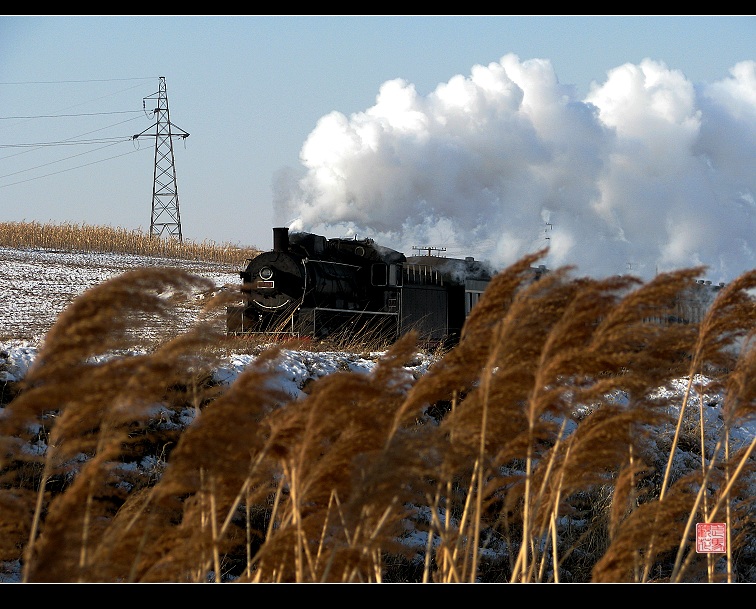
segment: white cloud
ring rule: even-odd
[[[321,118],[301,149],[304,176],[280,190],[276,203],[278,220],[299,229],[335,236],[358,233],[406,253],[420,241],[446,247],[448,256],[473,256],[503,266],[548,244],[551,248],[548,265],[575,264],[580,273],[601,276],[632,271],[647,279],[658,271],[701,264],[710,266],[713,281],[727,280],[756,266],[752,245],[756,227],[753,204],[756,181],[756,61],[738,63],[725,80],[697,88],[680,72],[652,59],[611,69],[604,83],[595,83],[585,100],[575,99],[571,88],[561,85],[549,61],[540,59],[524,61],[511,54],[486,66],[474,65],[469,76],[457,75],[422,98],[411,83],[398,79],[383,83],[373,107],[348,117],[335,111]]]

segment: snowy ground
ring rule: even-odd
[[[239,285],[239,270],[222,264],[117,254],[79,253],[45,250],[23,250],[0,248],[0,357],[0,381],[20,381],[36,357],[45,335],[54,324],[59,314],[78,296],[90,288],[129,270],[153,266],[179,268],[213,281],[218,287]],[[302,396],[301,389],[307,382],[335,371],[347,369],[359,372],[369,372],[376,364],[380,354],[356,354],[341,352],[318,352],[286,350],[278,361],[277,369],[280,373],[280,385],[293,399]],[[242,370],[255,360],[255,356],[247,354],[232,354],[216,373],[218,381],[230,384]],[[196,317],[198,308],[185,307],[182,319],[176,320],[177,330],[190,327]],[[407,369],[414,374],[421,373],[430,361],[429,357],[418,353],[418,359]]]
[[[179,268],[213,280],[217,285],[236,284],[240,281],[238,270],[221,264],[118,254],[85,253],[45,250],[25,250],[0,248],[0,329],[0,341],[21,340],[37,345],[54,323],[57,317],[73,299],[88,289],[126,271],[144,267],[159,266]]]
[[[238,270],[221,264],[116,254],[78,253],[44,250],[23,250],[0,248],[0,367],[0,381],[20,381],[34,360],[46,332],[51,328],[60,312],[76,297],[92,287],[128,270],[148,266],[163,266],[182,269],[212,280],[218,287],[238,285],[240,280]],[[285,350],[277,363],[281,387],[293,398],[302,398],[302,388],[310,381],[335,371],[347,369],[367,373],[376,365],[380,353],[360,355],[344,352],[321,352]],[[247,354],[231,354],[216,372],[217,381],[230,384],[256,357]],[[417,359],[407,370],[416,376],[424,371],[431,362],[430,357],[419,353]],[[756,419],[737,431],[741,441],[747,443],[756,435]],[[198,309],[185,308],[182,319],[177,320],[177,330],[192,325]]]

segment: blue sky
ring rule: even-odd
[[[18,148],[18,144],[54,142],[71,138],[128,136],[146,130],[155,120],[143,114],[103,114],[139,110],[165,76],[172,123],[191,134],[174,145],[183,237],[187,239],[270,248],[273,226],[286,225],[336,236],[373,236],[402,251],[435,238],[453,256],[475,255],[503,265],[545,243],[552,247],[550,264],[575,263],[587,273],[635,271],[645,274],[696,261],[712,265],[714,279],[727,279],[754,264],[754,150],[756,89],[749,62],[733,80],[732,67],[756,59],[755,16],[391,16],[5,16],[0,16],[0,221],[80,222],[149,231],[154,163],[151,141],[123,142],[95,152],[96,146],[43,146]],[[467,110],[468,124],[454,126],[447,119],[453,82],[477,98],[486,86],[472,83],[473,66],[505,96]],[[662,200],[681,215],[701,218],[711,238],[731,252],[696,243],[701,226],[682,229],[693,245],[684,245],[670,227],[672,212],[657,213]],[[708,189],[713,207],[704,209],[685,200]],[[718,82],[727,93],[712,98],[703,88]],[[676,110],[658,116],[660,99],[670,99]],[[85,117],[12,118],[87,112]],[[637,81],[650,101],[634,104]],[[468,149],[467,137],[478,125],[489,140],[479,134]],[[638,202],[616,199],[618,191],[631,192]],[[725,107],[728,125],[712,129]],[[736,134],[715,143],[710,131]],[[702,175],[707,162],[723,179]],[[637,165],[628,162],[639,147],[645,151]],[[665,227],[660,234],[648,235],[647,226]],[[506,69],[489,71],[509,55]],[[632,173],[637,177],[627,188],[621,180]],[[651,121],[642,119],[648,108],[656,109]],[[547,86],[553,73],[560,91]],[[423,119],[403,129],[412,116]],[[512,92],[525,90],[524,102]]]

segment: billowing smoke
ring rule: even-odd
[[[296,179],[281,175],[275,190],[276,221],[295,230],[304,230],[332,237],[372,237],[379,243],[413,255],[413,247],[440,247],[448,257],[474,256],[501,268],[534,251],[550,248],[543,262],[549,266],[575,265],[577,273],[597,277],[629,273],[648,279],[658,272],[706,264],[708,279],[725,282],[756,266],[756,60],[740,62],[718,83],[695,85],[660,61],[644,60],[640,65],[626,64],[609,71],[604,84],[594,84],[586,99],[576,100],[573,87],[560,84],[549,60],[522,60],[509,53],[497,63],[473,66],[470,76],[457,75],[422,98],[411,83],[398,79],[383,83],[373,107],[348,117],[336,111],[321,118],[300,151],[304,174]]]

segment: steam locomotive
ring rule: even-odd
[[[494,271],[486,264],[469,257],[462,259],[433,256],[429,247],[427,254],[407,257],[403,253],[377,244],[371,239],[328,238],[307,232],[289,233],[289,228],[273,228],[273,249],[248,260],[246,268],[240,272],[243,304],[229,306],[227,310],[227,334],[232,335],[260,333],[281,337],[306,337],[317,339],[336,336],[390,342],[411,330],[416,330],[424,344],[451,346],[458,341],[467,316],[478,301],[493,277]],[[724,283],[712,287],[711,282],[699,280],[678,298],[674,310],[651,320],[659,323],[699,323]],[[542,265],[532,270],[534,280],[549,271]]]
[[[389,342],[414,329],[426,344],[453,344],[458,340],[467,315],[480,298],[493,276],[490,266],[471,257],[460,259],[440,257],[431,254],[406,257],[403,253],[377,244],[371,239],[328,238],[307,232],[289,232],[289,228],[273,228],[273,249],[248,260],[246,268],[240,272],[244,304],[227,307],[227,334],[265,333],[270,335],[321,338],[337,336],[372,337]]]

